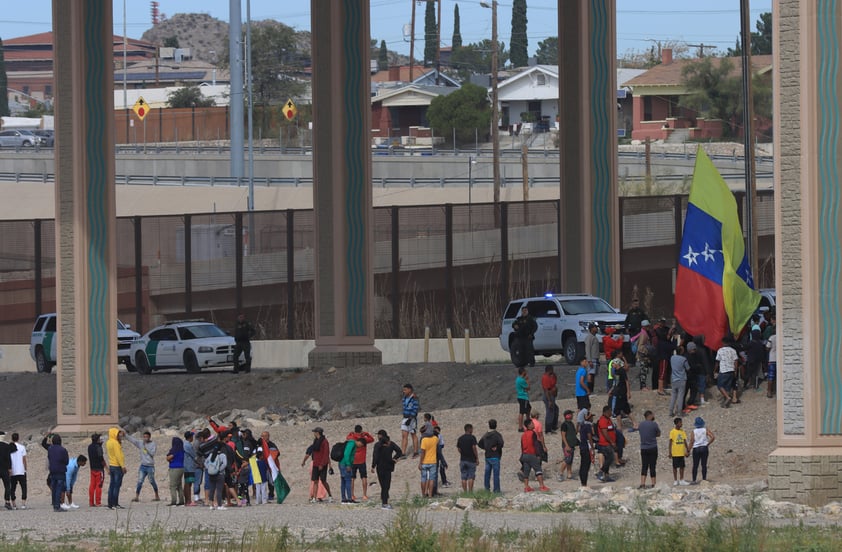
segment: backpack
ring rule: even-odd
[[[331,460],[338,462],[342,460],[344,456],[344,453],[346,442],[336,442],[332,447],[330,452],[330,456]]]
[[[223,451],[219,451],[212,454],[205,462],[205,468],[209,475],[218,475],[224,469],[225,465],[225,456]]]

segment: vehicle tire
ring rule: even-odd
[[[510,347],[510,355],[513,365],[517,368],[523,367],[527,364],[526,353],[522,340],[518,338],[514,338],[511,342]]]
[[[43,349],[39,347],[36,351],[35,355],[36,369],[38,373],[51,373],[51,365],[47,360]]]
[[[188,373],[194,374],[200,372],[200,367],[194,351],[187,349],[184,354],[184,364]]]
[[[33,146],[32,142],[28,141],[24,141],[22,144],[23,147],[33,147]]]
[[[563,355],[568,365],[576,365],[581,358],[578,343],[575,337],[570,336],[564,341],[563,348]]]
[[[151,369],[147,356],[142,352],[138,352],[135,359],[135,364],[137,373],[144,375],[148,375],[151,373]]]
[[[131,361],[132,360],[128,359],[125,361],[125,365],[128,372],[132,372],[133,373],[137,371],[136,367],[135,366]]]

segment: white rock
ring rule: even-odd
[[[461,497],[455,501],[455,506],[460,509],[465,510],[473,510],[475,506],[476,500],[471,498]]]

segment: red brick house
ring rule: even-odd
[[[689,93],[683,84],[682,70],[697,59],[673,59],[671,49],[663,49],[662,54],[662,63],[653,67],[644,73],[628,81],[625,85],[633,90],[633,126],[631,138],[635,140],[666,140],[676,133],[685,134],[687,139],[717,139],[723,136],[723,121],[702,118],[693,110],[680,106],[680,97]],[[752,68],[754,74],[767,75],[771,79],[772,55],[752,55]],[[730,58],[736,74],[740,74],[742,69],[741,57]],[[758,126],[763,126],[764,122],[758,122]],[[714,58],[715,63],[722,58]]]

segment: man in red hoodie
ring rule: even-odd
[[[362,500],[368,501],[367,490],[367,471],[366,467],[367,463],[367,444],[374,442],[374,437],[367,432],[364,432],[361,425],[356,425],[353,432],[351,432],[346,436],[346,441],[356,441],[358,444],[355,451],[352,467],[352,477],[351,488],[352,500],[356,500],[355,491],[355,482],[359,473],[362,487]],[[360,441],[363,445],[359,446]]]
[[[618,350],[621,352],[624,342],[623,334],[613,327],[606,327],[603,339],[603,350],[607,364],[613,359],[613,351]],[[609,392],[612,385],[612,376],[610,368],[606,372],[606,391]]]

